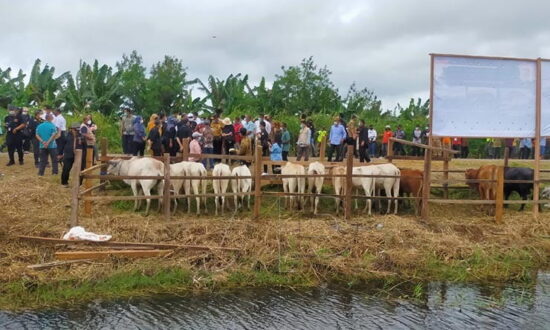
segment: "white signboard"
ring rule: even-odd
[[[483,137],[535,137],[536,76],[536,62],[532,61],[512,60],[443,56],[434,56],[433,107],[432,131],[434,136]],[[549,94],[548,102],[550,106],[550,79],[548,88]]]
[[[541,127],[541,136],[546,137],[550,137],[550,61],[542,61],[541,64]]]

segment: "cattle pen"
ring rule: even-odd
[[[505,201],[502,191],[505,183],[533,183],[533,181],[504,180],[504,167],[499,167],[497,180],[485,180],[449,179],[449,174],[462,172],[464,171],[450,169],[451,154],[458,151],[391,138],[390,143],[408,144],[425,149],[425,157],[395,156],[390,153],[384,163],[399,159],[404,160],[424,160],[424,169],[431,159],[432,150],[443,155],[432,159],[443,162],[443,170],[432,170],[443,174],[443,179],[432,179],[424,173],[421,195],[392,197],[379,195],[369,196],[353,194],[352,179],[365,177],[394,178],[397,176],[352,174],[353,167],[368,165],[353,159],[353,146],[349,146],[344,162],[327,162],[324,158],[324,153],[311,161],[319,161],[328,169],[338,166],[345,167],[345,174],[324,173],[326,174],[282,175],[273,173],[273,166],[282,166],[287,163],[283,161],[272,161],[261,156],[261,147],[256,148],[253,156],[247,156],[204,154],[189,154],[188,149],[184,149],[182,154],[176,157],[171,157],[167,154],[162,157],[153,157],[164,162],[164,176],[122,176],[105,174],[110,160],[132,157],[123,155],[108,155],[107,139],[101,139],[101,149],[100,164],[92,166],[90,154],[85,169],[81,170],[80,158],[76,158],[72,174],[72,190],[70,226],[78,225],[79,210],[80,202],[84,203],[84,215],[89,216],[93,213],[93,202],[133,201],[148,199],[162,201],[163,217],[169,221],[171,217],[171,201],[175,199],[196,197],[201,198],[247,196],[253,196],[253,218],[258,219],[261,214],[262,197],[308,197],[333,198],[341,200],[344,206],[344,219],[350,219],[353,213],[351,201],[359,199],[386,200],[411,200],[422,202],[421,214],[423,219],[427,219],[429,215],[426,203],[477,205],[495,205],[495,221],[501,222],[505,204],[540,204],[550,202],[541,200]],[[170,163],[188,160],[189,157],[204,159],[214,158],[223,162],[242,161],[249,163],[252,175],[238,177],[242,179],[252,179],[254,189],[249,192],[238,192],[195,194],[173,194],[170,190],[170,180],[227,180],[233,178],[225,176],[178,176],[170,175]],[[309,193],[297,193],[261,190],[263,186],[270,184],[280,184],[283,178],[314,178],[321,177],[326,179],[343,178],[345,188],[343,194]],[[164,189],[156,195],[148,196],[102,196],[98,194],[108,181],[127,180],[132,179],[152,179],[164,181]],[[495,184],[498,192],[494,200],[449,199],[449,189],[461,189],[469,187],[462,185],[458,186],[453,184],[460,183],[472,184],[483,182]],[[430,193],[434,189],[442,189],[444,198],[436,198]],[[306,166],[311,162],[294,160],[291,162]],[[550,182],[550,179],[539,179],[539,182]],[[93,180],[99,180],[99,184],[93,185]],[[376,159],[374,163],[379,164],[380,160]],[[91,148],[85,152],[93,152]],[[268,170],[263,174],[263,168]],[[99,170],[100,174],[93,173]]]

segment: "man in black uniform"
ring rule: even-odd
[[[9,115],[5,119],[6,133],[6,144],[8,148],[9,157],[9,161],[6,166],[10,166],[15,164],[14,154],[17,149],[19,160],[19,164],[23,166],[23,157],[22,134],[21,130],[25,127],[20,111],[15,106],[9,105],[8,107]]]
[[[63,163],[63,167],[61,177],[61,184],[68,188],[68,182],[71,170],[74,162],[75,156],[75,150],[83,148],[82,138],[80,134],[80,130],[81,126],[79,123],[73,123],[70,128],[70,130],[66,137],[62,151]],[[82,155],[83,155],[83,160],[82,164],[85,168],[85,150]]]

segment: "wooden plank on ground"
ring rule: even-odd
[[[76,263],[87,263],[91,261],[91,259],[73,259],[75,260],[54,261],[40,264],[28,265],[27,268],[34,270],[40,270],[47,269],[60,266],[68,265]]]
[[[112,256],[132,258],[139,258],[154,257],[163,256],[168,254],[172,252],[171,250],[162,250],[156,249],[154,250],[116,250],[94,251],[80,251],[60,252],[56,252],[55,255],[56,259],[63,260],[88,259],[100,259],[107,258]]]
[[[81,240],[66,240],[46,237],[28,236],[21,235],[16,237],[21,240],[30,241],[41,243],[60,244],[80,244],[87,245],[106,246],[111,247],[115,246],[134,247],[148,247],[152,249],[180,249],[203,250],[213,250],[236,251],[241,251],[237,248],[225,247],[214,247],[195,245],[185,245],[165,243],[150,243],[128,242],[121,242],[111,241],[97,242]]]

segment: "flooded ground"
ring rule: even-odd
[[[378,290],[353,290],[329,287],[295,291],[286,289],[245,289],[229,293],[182,296],[161,296],[110,302],[97,302],[83,306],[63,309],[17,313],[0,312],[0,329],[59,329],[63,328],[112,329],[326,329],[374,329],[379,328],[408,329],[412,328],[451,329],[489,328],[502,329],[550,329],[550,273],[539,273],[537,285],[531,288],[509,287],[502,288],[438,283],[417,286],[414,299],[397,298],[394,294],[390,297]]]

